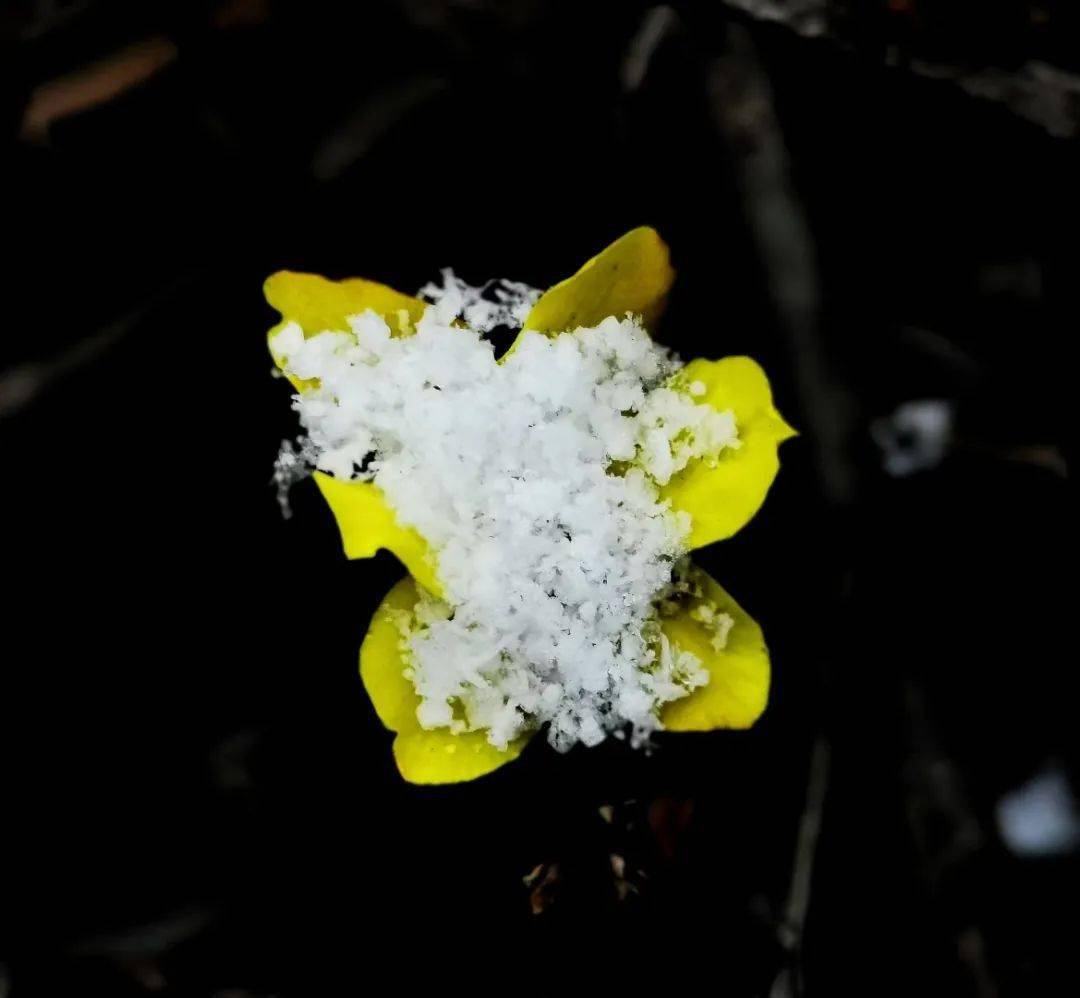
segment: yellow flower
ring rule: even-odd
[[[424,730],[417,720],[418,695],[405,672],[398,618],[419,600],[418,585],[437,597],[442,595],[435,554],[415,529],[401,525],[377,484],[342,480],[317,471],[314,477],[336,519],[347,558],[368,558],[381,548],[392,551],[411,573],[390,591],[374,615],[360,651],[360,675],[380,719],[394,735],[393,754],[402,777],[413,783],[450,783],[477,778],[518,757],[528,738],[522,737],[502,751],[489,744],[484,730],[455,734],[446,729]],[[695,549],[733,535],[757,513],[778,470],[778,444],[795,434],[774,408],[769,383],[760,366],[747,357],[693,360],[677,373],[671,386],[692,393],[695,401],[735,414],[740,446],[723,449],[715,459],[695,458],[659,490],[662,498],[690,516],[689,548]],[[662,707],[662,727],[673,732],[750,727],[766,708],[770,677],[769,656],[760,628],[718,583],[699,569],[692,570],[689,593],[661,608],[661,630],[673,648],[695,654],[709,672],[709,683]],[[522,327],[552,336],[577,328],[594,326],[608,316],[639,315],[648,329],[660,314],[674,278],[667,247],[652,228],[640,227],[621,237],[570,277],[539,297]],[[427,304],[376,282],[358,279],[335,282],[315,275],[280,272],[266,280],[266,299],[283,317],[268,335],[272,356],[282,366],[272,343],[286,322],[298,324],[307,338],[328,330],[350,332],[347,317],[372,309],[383,317],[397,336],[410,335]],[[299,392],[311,385],[290,379]]]

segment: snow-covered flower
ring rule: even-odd
[[[687,731],[749,727],[766,707],[769,683],[769,655],[759,627],[713,579],[689,563],[687,552],[735,534],[759,509],[778,470],[778,444],[793,434],[773,405],[768,379],[746,356],[682,363],[648,337],[674,279],[667,247],[653,229],[639,227],[620,238],[571,277],[542,294],[506,282],[484,297],[447,272],[442,285],[423,288],[426,302],[362,278],[335,282],[313,275],[281,272],[266,281],[266,297],[283,318],[269,333],[270,353],[296,390],[293,401],[306,434],[300,452],[288,449],[290,468],[304,455],[336,519],[348,558],[365,558],[390,549],[410,571],[376,610],[361,649],[360,674],[381,721],[395,733],[393,756],[406,781],[438,784],[473,779],[515,758],[541,728],[556,749],[595,744],[610,735],[641,744],[656,730]],[[492,324],[512,321],[523,328],[499,360],[483,334]]]

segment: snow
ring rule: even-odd
[[[291,376],[319,383],[293,400],[306,434],[305,452],[320,469],[338,477],[374,480],[404,524],[416,528],[437,554],[444,601],[424,594],[414,611],[399,618],[408,675],[420,697],[418,719],[424,728],[483,729],[498,748],[544,724],[556,748],[596,744],[612,733],[641,744],[660,725],[659,709],[708,681],[699,659],[670,645],[660,630],[656,602],[671,590],[673,568],[685,554],[690,519],[659,499],[659,488],[694,458],[710,458],[739,443],[734,417],[695,400],[704,386],[672,387],[678,361],[654,343],[633,318],[609,317],[593,328],[573,330],[552,338],[528,331],[502,363],[481,334],[492,323],[519,322],[534,297],[524,286],[502,285],[507,297],[490,305],[447,271],[443,288],[424,289],[433,301],[409,337],[396,337],[374,311],[349,318],[352,333],[326,332],[305,339],[297,326],[286,325],[271,345]],[[709,618],[716,648],[723,647],[731,623]]]

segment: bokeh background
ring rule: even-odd
[[[1069,472],[1075,446],[1071,349],[1077,325],[1077,133],[1080,128],[1080,12],[1065,0],[738,0],[664,5],[527,0],[122,2],[118,0],[0,2],[0,86],[4,179],[0,434],[5,569],[0,880],[0,995],[270,998],[433,986],[507,990],[634,986],[758,996],[1066,994],[1072,987],[1078,916],[1073,540]],[[401,571],[391,557],[346,564],[332,523],[309,482],[293,490],[293,518],[282,519],[270,478],[279,444],[296,433],[285,384],[271,377],[261,280],[278,268],[372,277],[411,292],[448,265],[475,283],[500,276],[546,287],[636,224],[658,227],[680,273],[659,338],[688,356],[750,353],[769,370],[781,410],[800,430],[764,510],[743,533],[700,558],[763,624],[774,658],[770,710],[752,732],[663,737],[650,757],[613,745],[559,757],[538,740],[519,762],[473,785],[419,790],[402,784],[356,674],[356,651],[370,612]]]

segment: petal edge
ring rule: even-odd
[[[666,730],[678,732],[715,730],[719,728],[748,729],[762,714],[767,704],[770,682],[770,664],[768,650],[760,627],[718,583],[702,570],[694,568],[694,579],[701,587],[703,597],[694,600],[677,615],[662,621],[663,631],[672,644],[697,655],[710,673],[709,683],[682,699],[667,703],[660,716]],[[711,644],[713,633],[704,624],[690,616],[690,611],[702,601],[712,605],[720,612],[729,614],[734,621],[722,650],[715,650]]]
[[[383,725],[395,734],[393,755],[400,774],[408,783],[433,785],[469,781],[487,774],[517,758],[531,736],[520,737],[503,752],[490,745],[484,731],[453,734],[445,729],[426,730],[420,727],[416,714],[420,700],[404,671],[401,647],[402,638],[395,615],[410,611],[420,596],[414,580],[407,576],[392,588],[374,613],[360,651],[360,674],[366,690]]]
[[[379,488],[373,482],[343,481],[321,472],[315,472],[314,477],[317,485],[330,507],[339,528],[346,557],[350,559],[371,558],[380,547],[391,551],[405,566],[416,580],[433,595],[442,596],[442,589],[437,577],[436,558],[424,538],[413,528],[399,525],[394,511]]]
[[[397,734],[393,744],[394,759],[400,774],[408,783],[430,785],[464,782],[482,777],[515,760],[520,754],[529,739],[525,738],[512,742],[505,751],[500,751],[489,744],[484,731],[477,731],[454,735],[444,728]]]
[[[281,314],[283,320],[268,331],[267,338],[271,355],[279,369],[283,369],[283,361],[273,349],[272,340],[286,323],[295,322],[301,327],[306,338],[327,330],[349,332],[348,317],[372,309],[384,318],[395,335],[408,335],[424,312],[426,303],[380,283],[360,278],[350,278],[338,282],[314,274],[286,271],[278,271],[265,280],[263,288],[266,301]],[[293,387],[302,392],[315,385],[314,381],[300,381],[286,374]]]
[[[723,450],[712,466],[702,458],[694,461],[661,488],[661,497],[671,500],[672,508],[689,513],[692,519],[689,546],[692,550],[731,536],[744,526],[760,509],[779,469],[778,445],[797,433],[783,419],[774,406],[769,381],[761,367],[749,357],[734,356],[715,361],[703,359],[692,360],[676,374],[677,383],[687,386],[700,380],[707,390],[697,401],[712,404],[718,411],[733,410],[741,443],[738,448]]]
[[[592,327],[611,314],[621,318],[628,312],[641,316],[647,328],[651,328],[661,313],[675,276],[668,247],[652,227],[642,226],[627,232],[585,263],[575,274],[548,289],[532,307],[523,325],[523,332],[530,330],[552,335],[582,326]]]

